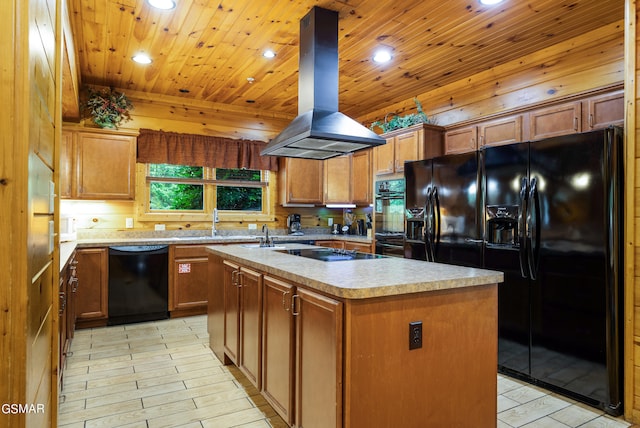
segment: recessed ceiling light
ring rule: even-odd
[[[152,63],[152,60],[147,54],[143,53],[138,53],[132,57],[132,60],[140,64],[148,64]]]
[[[147,0],[150,5],[158,9],[167,10],[168,10],[172,9],[176,7],[176,4],[174,0]]]
[[[504,0],[479,0],[481,4],[486,5],[494,5],[502,2]]]
[[[270,50],[266,50],[263,52],[263,56],[266,58],[274,58],[276,55],[274,51]]]
[[[389,62],[392,58],[392,56],[389,50],[385,49],[380,49],[374,53],[373,60],[374,62],[379,63],[384,63]]]

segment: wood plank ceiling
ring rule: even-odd
[[[154,10],[145,0],[68,0],[73,36],[78,55],[78,67],[82,83],[146,92],[160,96],[167,95],[289,114],[293,117],[297,114],[297,85],[299,20],[315,5],[339,12],[339,35],[340,111],[355,117],[410,98],[421,92],[456,81],[622,19],[624,15],[624,0],[507,0],[496,6],[483,6],[476,0],[429,0],[417,1],[395,0],[218,0],[176,0],[178,7],[169,11]],[[381,46],[392,48],[393,60],[385,65],[375,64],[371,59],[375,49]],[[149,53],[154,63],[145,66],[134,63],[130,57],[139,52]],[[261,55],[266,48],[275,51],[276,57],[268,60]]]

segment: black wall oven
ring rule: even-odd
[[[376,254],[400,257],[404,257],[404,225],[405,221],[404,217],[405,201],[405,179],[396,179],[394,180],[387,180],[377,181],[375,185],[376,194],[375,199],[375,240]]]

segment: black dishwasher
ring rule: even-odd
[[[108,325],[115,325],[163,319],[168,318],[168,245],[147,245],[145,246],[127,246],[109,247],[109,254]]]

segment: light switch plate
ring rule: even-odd
[[[133,218],[126,218],[126,228],[133,228],[134,226]]]
[[[155,229],[153,230],[158,231],[164,231],[165,229],[165,224],[155,224]]]

